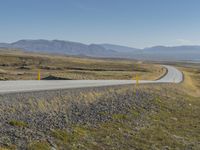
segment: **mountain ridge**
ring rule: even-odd
[[[0,47],[3,48],[15,48],[30,52],[36,52],[53,53],[70,55],[81,56],[97,57],[122,58],[141,59],[146,60],[191,60],[195,59],[196,60],[200,60],[200,46],[196,45],[190,46],[191,45],[173,46],[161,46],[163,45],[157,46],[149,47],[142,49],[112,44],[89,44],[89,45],[77,42],[68,41],[60,40],[46,40],[42,39],[34,40],[30,40],[23,39],[25,40],[21,40],[11,43],[0,43]]]

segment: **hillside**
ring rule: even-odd
[[[187,61],[199,61],[200,59],[200,46],[177,46],[173,47],[159,46],[151,47],[142,49],[110,44],[94,44],[88,45],[76,42],[63,41],[59,40],[51,40],[53,41],[45,40],[22,40],[12,43],[0,43],[0,47],[5,48],[21,49],[25,51],[32,52],[50,53],[59,54],[73,55],[78,56],[102,57],[107,58],[125,58],[141,60],[154,60],[158,61],[162,60],[167,61],[178,61],[182,60]]]

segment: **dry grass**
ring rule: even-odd
[[[165,73],[164,69],[158,65],[152,64],[147,64],[135,61],[130,60],[104,59],[100,59],[84,58],[65,56],[56,56],[43,54],[29,53],[25,53],[18,51],[5,51],[0,50],[0,80],[29,79],[37,79],[37,75],[39,68],[41,71],[42,78],[46,77],[50,75],[63,78],[70,79],[127,79],[131,79],[137,75],[139,75],[140,79],[157,79]]]
[[[195,97],[200,97],[200,68],[193,67],[192,65],[189,67],[183,67],[185,66],[180,67],[180,70],[182,70],[184,74],[184,82],[181,84],[182,88],[183,91],[188,94]]]
[[[27,149],[30,150],[51,150],[51,148],[47,142],[43,141],[38,141],[30,143]]]

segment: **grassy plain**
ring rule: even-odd
[[[153,80],[157,79],[164,74],[166,70],[158,65],[152,64],[147,64],[137,61],[128,60],[106,59],[83,58],[66,56],[50,55],[44,54],[28,53],[24,53],[20,51],[15,50],[0,50],[0,80],[13,80],[26,79],[24,80],[33,79],[37,79],[38,70],[41,70],[41,77],[44,78],[51,76],[70,80],[85,79],[130,79],[135,78],[136,74],[142,79],[153,79]]]

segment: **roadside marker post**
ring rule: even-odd
[[[38,80],[41,80],[41,72],[42,71],[38,70]]]

